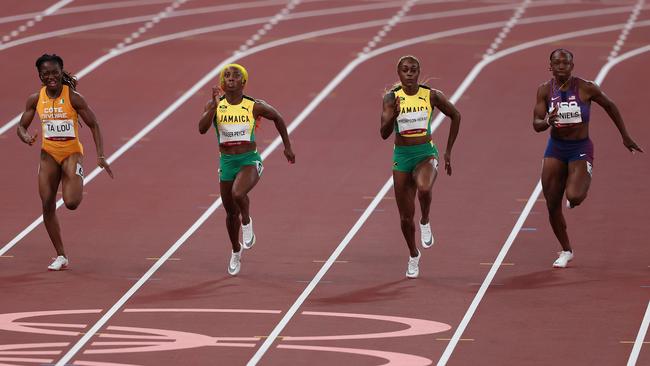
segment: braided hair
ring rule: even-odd
[[[63,59],[59,56],[55,54],[44,54],[36,60],[35,66],[40,73],[40,67],[46,62],[52,62],[57,63],[60,67],[62,71],[63,76],[62,80],[63,84],[67,85],[74,90],[76,90],[77,82],[77,78],[68,72],[63,69]]]

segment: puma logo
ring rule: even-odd
[[[248,112],[249,110],[249,109],[243,106],[240,107]]]

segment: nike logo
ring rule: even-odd
[[[582,153],[584,154],[579,154],[579,157],[582,157],[588,155],[586,154]]]
[[[559,98],[561,97],[557,96],[556,97],[552,97],[551,100],[554,101],[558,99]]]

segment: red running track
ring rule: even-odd
[[[143,285],[74,358],[77,365],[246,364],[355,222],[390,175],[390,142],[380,140],[377,130],[381,93],[395,80],[394,61],[405,52],[419,55],[432,85],[451,95],[500,31],[500,27],[396,49],[364,62],[343,80],[292,134],[299,163],[290,167],[276,151],[266,160],[264,177],[251,196],[258,244],[244,255],[242,273],[233,279],[224,272],[229,253],[221,208]],[[576,75],[594,79],[617,39],[619,30],[526,49],[493,62],[480,73],[457,103],[463,115],[461,134],[454,152],[454,176],[441,176],[436,184],[432,217],[437,244],[423,255],[419,280],[404,280],[406,257],[392,191],[386,196],[265,355],[260,364],[387,364],[436,364],[474,296],[496,256],[539,177],[539,164],[546,137],[532,132],[530,114],[536,86],[548,77],[546,59],[549,49],[563,44],[576,52]],[[115,182],[102,175],[86,187],[86,199],[79,211],[59,211],[72,269],[55,274],[43,271],[53,251],[41,226],[21,240],[2,260],[0,362],[15,365],[55,363],[152,265],[190,226],[218,196],[216,142],[196,132],[196,119],[208,95],[205,87],[114,163]],[[481,304],[454,352],[449,365],[624,364],[635,336],[647,305],[647,252],[643,244],[649,230],[640,223],[649,174],[643,155],[630,157],[623,149],[614,128],[597,106],[593,108],[592,137],[596,144],[596,175],[586,204],[567,215],[577,257],[568,270],[550,269],[557,246],[547,224],[542,201],[536,204],[507,257]],[[79,88],[99,114],[108,151],[112,153],[257,30],[260,25],[147,47],[114,59],[84,78]],[[291,122],[342,68],[348,64],[382,26],[316,38],[256,53],[240,61],[251,70],[250,94],[270,101]],[[2,167],[17,178],[3,181],[1,235],[5,244],[40,214],[34,176],[36,150],[23,147],[10,132],[1,136],[0,149],[11,158]],[[641,92],[632,92],[629,79],[640,80],[648,55],[640,55],[613,68],[602,86],[617,102],[635,139],[643,146],[650,131],[641,124]],[[73,71],[83,67],[136,29],[136,25],[116,28],[112,40],[92,32],[43,42],[65,56]],[[377,47],[438,31],[510,19],[513,9],[486,13],[398,24]],[[515,25],[501,49],[546,36],[625,22],[630,11],[569,21]],[[280,22],[260,43],[313,30],[390,17],[398,11],[398,7]],[[35,89],[32,63],[38,44],[0,51],[0,56],[27,70],[11,81],[27,95]],[[147,38],[208,24],[210,17],[173,18],[150,29]],[[567,7],[545,6],[528,8],[523,18],[614,7],[600,4],[577,3]],[[408,12],[414,15],[495,5],[481,2],[421,3]],[[229,13],[235,20],[275,15],[283,4]],[[648,27],[633,29],[622,52],[647,44]],[[312,2],[298,5],[293,12],[347,6],[350,2]],[[14,116],[25,98],[5,90],[2,97],[12,103],[2,121]],[[277,134],[267,122],[259,132],[261,152]],[[444,149],[447,131],[444,124],[433,137]],[[87,171],[95,155],[86,135]],[[178,10],[202,7],[211,2],[196,1],[181,6]],[[73,52],[70,47],[84,38],[89,44]],[[69,27],[69,22],[92,19],[78,16],[58,24]],[[642,349],[638,364],[648,361],[647,348]],[[101,16],[120,18],[120,9]],[[45,31],[58,27],[54,16]],[[156,12],[151,5],[141,13]],[[30,323],[51,323],[19,328]]]

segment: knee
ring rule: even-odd
[[[232,194],[234,200],[238,203],[244,202],[247,197],[246,193],[244,192],[233,191]]]
[[[586,192],[578,194],[571,192],[567,192],[567,199],[573,208],[579,205],[585,200],[587,196]]]
[[[226,210],[226,220],[229,221],[235,220],[239,218],[239,211],[235,209],[229,209],[231,210]]]
[[[413,220],[414,218],[413,214],[400,214],[400,222],[402,225],[406,225],[413,224]]]
[[[51,201],[50,200],[42,202],[42,211],[44,216],[53,215],[56,210],[56,206],[55,201]]]
[[[80,203],[80,200],[74,200],[72,201],[66,201],[65,204],[66,208],[70,210],[75,210],[79,207]]]
[[[425,199],[427,199],[431,197],[431,187],[418,187],[418,197],[420,200]]]

